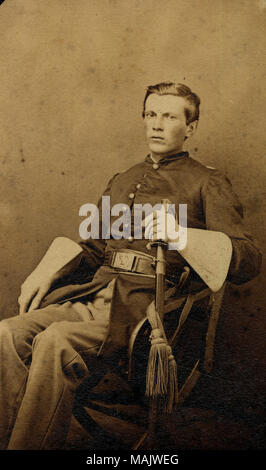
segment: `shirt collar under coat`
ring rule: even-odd
[[[170,162],[189,157],[189,152],[185,151],[183,151],[175,154],[162,157],[157,163],[158,163],[158,165],[171,163]],[[145,159],[145,162],[152,164],[154,164],[155,163],[151,157],[151,156],[152,155],[148,154]]]

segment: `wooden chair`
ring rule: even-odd
[[[216,331],[222,301],[225,287],[225,283],[220,290],[214,293],[208,288],[204,289],[199,292],[182,297],[177,300],[175,305],[176,311],[182,306],[177,325],[173,332],[167,335],[169,344],[177,356],[178,341],[182,334],[190,315],[197,310],[196,304],[203,300],[207,300],[203,314],[206,326],[205,334],[203,336],[201,346],[198,351],[198,356],[194,362],[187,367],[176,357],[178,364],[178,368],[185,368],[188,373],[181,386],[178,393],[178,407],[182,406],[194,388],[202,374],[208,374],[212,371],[214,360],[214,350]],[[155,440],[156,424],[158,409],[157,398],[150,400],[149,416],[147,430],[133,446],[134,450],[141,448],[146,444],[145,449],[151,449]],[[132,335],[129,348],[129,380],[133,380],[132,376],[134,368],[133,364],[134,358],[134,349],[138,337],[147,323],[146,318],[138,324]]]
[[[194,388],[202,374],[210,374],[213,367],[216,329],[225,286],[225,284],[216,292],[212,292],[209,288],[205,288],[199,292],[182,296],[168,303],[168,311],[165,315],[164,327],[167,334],[168,342],[172,348],[177,362],[180,388],[179,389],[178,407],[182,406]],[[124,362],[110,372],[122,378],[123,384],[122,390],[117,390],[115,394],[116,401],[122,403],[125,411],[126,404],[134,404],[134,398],[138,406],[137,417],[133,416],[134,422],[141,421],[145,428],[144,434],[133,443],[132,450],[143,449],[152,449],[156,438],[156,426],[158,410],[158,402],[156,398],[148,400],[145,396],[145,381],[146,367],[149,351],[149,337],[151,330],[148,319],[144,318],[136,327],[131,336],[128,353],[128,363]],[[112,395],[107,392],[98,394],[93,391],[93,386],[104,379],[106,369],[97,370],[97,376],[89,380],[87,386],[83,387],[83,391],[75,402],[73,414],[76,418],[89,433],[102,440],[105,447],[109,441],[112,447],[121,445],[110,434],[99,427],[89,414],[88,409],[99,411],[120,419],[130,419],[126,413],[117,406],[112,407],[107,400],[114,401]],[[198,325],[202,325],[202,334],[199,343],[198,351],[187,361],[183,361],[182,354],[186,340],[182,338],[191,321]],[[139,413],[140,403],[145,413]]]

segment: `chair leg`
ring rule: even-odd
[[[215,295],[212,295],[210,300],[212,304],[211,309],[208,328],[206,336],[205,355],[204,359],[203,368],[205,372],[210,373],[213,367],[214,346],[217,326],[222,302],[225,288],[225,284]]]

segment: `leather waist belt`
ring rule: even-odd
[[[150,275],[155,275],[155,259],[151,256],[144,253],[128,249],[122,249],[120,250],[114,250],[106,252],[105,256],[104,265],[107,265],[116,269],[134,273],[138,273]]]

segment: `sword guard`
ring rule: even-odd
[[[152,246],[157,246],[157,247],[159,246],[163,248],[164,249],[166,249],[168,245],[168,243],[163,240],[156,240],[152,242],[150,242],[151,247]]]

